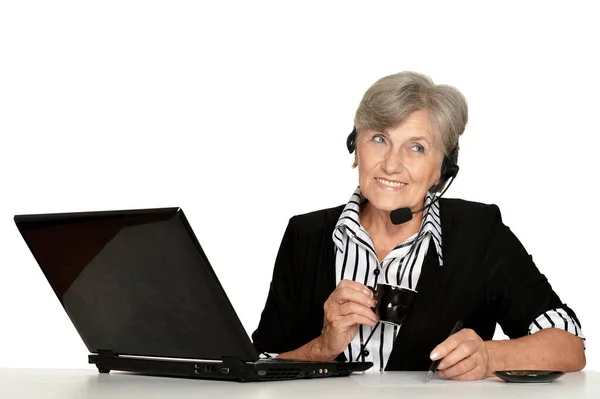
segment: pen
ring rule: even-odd
[[[440,362],[442,360],[441,358],[434,361],[427,372],[426,381],[429,381],[432,377],[435,372],[436,372]],[[463,326],[463,322],[461,321],[457,321],[454,327],[450,333],[449,336],[450,336],[461,330]]]

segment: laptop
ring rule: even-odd
[[[264,359],[259,356],[226,294],[181,208],[167,208],[27,215],[16,215],[14,219],[18,229],[70,319],[89,351],[88,362],[95,365],[101,374],[114,370],[153,375],[227,380],[243,382],[343,376],[369,369],[373,364],[369,362],[318,362]]]

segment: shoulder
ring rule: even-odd
[[[472,216],[477,215],[482,216],[499,212],[498,206],[494,204],[489,204],[461,199],[455,198],[440,198],[440,209],[449,213],[454,216]]]
[[[489,204],[461,199],[440,198],[440,215],[442,223],[442,227],[451,227],[452,231],[462,230],[478,234],[484,231],[488,231],[502,222],[500,210],[496,204]]]
[[[460,258],[459,262],[468,263],[467,259],[477,259],[477,262],[491,262],[499,265],[500,260],[509,257],[515,266],[521,264],[521,259],[525,259],[528,254],[518,239],[508,226],[504,224],[498,205],[457,199],[442,199],[440,201],[440,214],[442,234],[444,238],[444,256],[449,262],[455,262]]]
[[[293,229],[297,235],[315,234],[322,233],[325,231],[332,232],[343,210],[345,205],[341,205],[335,207],[322,209],[302,214],[298,214],[291,217],[289,221],[289,228]]]

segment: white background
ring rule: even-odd
[[[0,6],[0,367],[87,367],[87,351],[11,221],[14,214],[169,206],[183,207],[249,334],[255,329],[266,295],[276,253],[289,216],[346,203],[358,182],[344,143],[363,92],[379,77],[406,69],[429,74],[436,82],[455,85],[467,96],[471,119],[461,142],[460,173],[447,195],[499,205],[505,221],[519,237],[561,297],[579,316],[588,339],[588,369],[600,369],[597,275],[598,175],[598,94],[600,90],[598,51],[599,25],[590,3],[516,2],[386,2],[241,2],[125,1],[90,2],[2,2]]]

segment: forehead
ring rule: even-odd
[[[418,110],[413,112],[397,125],[393,127],[383,130],[383,132],[389,135],[393,139],[404,140],[419,139],[427,141],[433,144],[437,142],[437,138],[434,133],[434,130],[430,118],[426,112]]]

